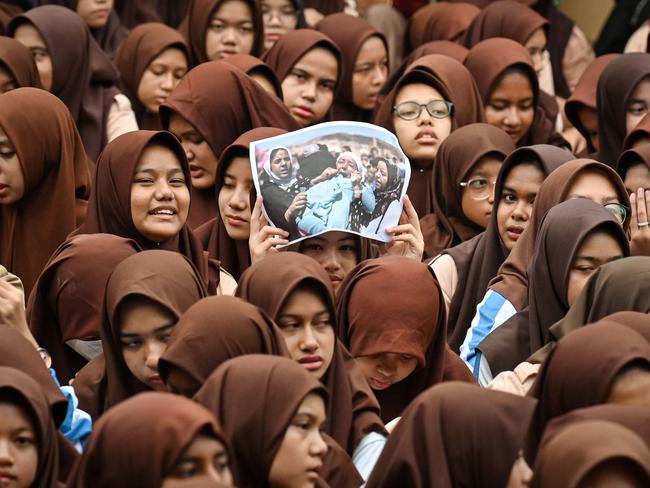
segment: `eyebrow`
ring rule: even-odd
[[[175,322],[171,322],[167,324],[165,324],[153,330],[152,333],[155,333],[162,332],[175,326],[176,324]],[[143,335],[145,334],[131,333],[120,333],[120,337],[139,337]]]
[[[603,260],[603,259],[593,256],[576,256],[574,260],[575,261],[582,260],[587,261],[593,263],[599,263],[603,262]],[[623,254],[618,254],[618,255],[607,258],[604,261],[606,262],[610,262],[623,258]]]
[[[288,313],[283,313],[278,317],[281,318],[294,318],[299,319],[303,317],[300,315]],[[328,309],[327,308],[323,308],[322,310],[315,313],[314,316],[317,316],[326,314],[331,317],[331,315]]]
[[[152,168],[143,168],[141,169],[136,169],[135,173],[137,174],[139,173],[156,174],[160,173],[158,171]],[[182,168],[173,168],[169,170],[168,169],[168,173],[172,173],[183,172]]]
[[[582,195],[576,194],[572,194],[568,195],[567,199],[577,198],[590,200],[595,201],[590,198],[590,197]],[[611,203],[616,200],[618,200],[618,196],[608,196],[604,197],[602,201],[607,203]]]

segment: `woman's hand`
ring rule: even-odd
[[[638,256],[650,256],[650,225],[648,222],[648,217],[650,209],[650,191],[639,188],[636,193],[630,195],[631,211],[630,231],[631,235],[630,243],[631,255]]]
[[[8,283],[4,280],[0,279],[0,324],[6,325],[12,327],[31,342],[35,347],[39,347],[31,332],[27,324],[22,292],[14,286]]]
[[[424,241],[417,213],[408,196],[404,194],[403,201],[404,208],[400,218],[399,225],[387,228],[385,231],[393,236],[393,240],[387,244],[386,249],[388,254],[408,257],[421,262],[424,250]]]
[[[296,195],[286,211],[284,215],[285,219],[288,223],[293,223],[295,218],[297,214],[303,210],[307,204],[307,200],[306,193],[302,192]]]
[[[251,215],[249,246],[249,250],[251,257],[251,263],[253,264],[261,260],[270,252],[276,252],[279,250],[274,246],[287,244],[289,235],[287,231],[274,227],[270,226],[267,220],[262,213],[262,206],[263,198],[258,196]]]
[[[313,186],[319,183],[330,179],[337,175],[338,175],[338,170],[336,168],[328,167],[320,174],[320,175],[310,181],[311,186]]]

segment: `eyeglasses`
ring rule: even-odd
[[[628,213],[629,213],[630,209],[624,205],[616,202],[612,202],[604,205],[605,208],[614,214],[614,215],[621,225],[626,221]]]
[[[460,186],[467,189],[469,196],[475,200],[484,200],[489,198],[493,194],[496,182],[496,180],[490,180],[483,178],[476,178],[464,182],[460,182]]]
[[[412,101],[407,101],[393,106],[394,113],[399,117],[405,120],[415,120],[421,115],[423,107],[424,109],[425,107],[430,116],[438,119],[442,119],[451,116],[453,109],[453,103],[445,100],[432,100],[426,104],[422,104]]]

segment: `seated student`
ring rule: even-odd
[[[14,39],[9,37],[0,36],[0,95],[11,90],[22,87],[30,87],[41,88],[40,77],[34,59],[31,54],[30,50]]]
[[[281,85],[274,71],[263,61],[257,57],[245,54],[238,54],[227,57],[223,61],[236,67],[242,70],[268,93],[282,99],[283,97]]]

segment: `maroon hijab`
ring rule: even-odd
[[[409,54],[416,48],[428,42],[445,40],[454,42],[459,40],[473,21],[482,12],[479,8],[468,3],[454,3],[442,2],[428,5],[419,9],[409,18],[406,30],[405,55]]]
[[[30,50],[17,41],[12,38],[0,36],[0,68],[4,68],[13,79],[17,87],[28,87],[41,88],[40,77]]]
[[[277,75],[271,67],[261,59],[251,55],[245,54],[239,54],[227,57],[223,61],[236,67],[243,71],[250,76],[255,75],[260,75],[267,79],[273,87],[276,94],[281,101],[283,99],[283,95],[281,85]]]

